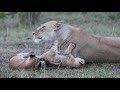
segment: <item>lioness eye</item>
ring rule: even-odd
[[[58,23],[54,25],[54,26],[58,28],[62,25]]]

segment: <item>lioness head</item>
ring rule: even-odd
[[[50,42],[55,40],[59,38],[61,35],[63,31],[62,31],[64,28],[64,24],[61,22],[54,21],[50,21],[41,25],[35,30],[32,32],[34,38],[34,42],[36,43],[45,42]]]

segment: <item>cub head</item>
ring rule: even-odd
[[[35,30],[32,32],[33,36],[34,42],[38,44],[42,42],[50,42],[55,40],[58,39],[58,38],[60,34],[59,32],[58,34],[59,30],[61,30],[63,26],[63,23],[61,22],[54,21],[50,21],[41,25]]]

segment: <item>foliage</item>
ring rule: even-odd
[[[108,17],[109,15],[110,19],[115,20],[119,20],[120,18],[120,12],[109,12]]]
[[[23,25],[35,25],[39,20],[40,12],[21,12],[23,13],[19,12],[18,14],[20,19],[20,23]]]
[[[0,12],[0,18],[5,18],[5,16],[6,16],[4,12]]]

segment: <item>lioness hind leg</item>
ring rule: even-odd
[[[72,50],[75,48],[75,44],[71,43],[70,43],[67,49],[65,50],[64,54],[67,55],[71,54]]]

